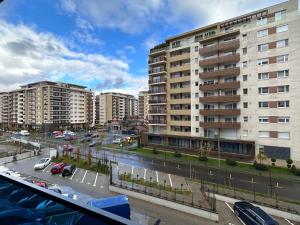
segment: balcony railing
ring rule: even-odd
[[[166,61],[166,57],[165,56],[161,57],[155,58],[148,60],[148,64],[152,64],[161,63]]]
[[[165,99],[159,99],[157,100],[149,100],[149,104],[158,104],[167,103],[167,100]]]
[[[218,115],[223,116],[232,115],[232,116],[236,115],[240,115],[240,109],[201,109],[200,112],[201,115],[208,116]]]
[[[200,127],[206,128],[221,129],[239,129],[241,127],[240,122],[200,122]]]
[[[200,66],[202,67],[216,65],[218,64],[233,63],[240,61],[240,55],[238,52],[237,54],[225,55],[214,58],[200,60],[199,63]]]
[[[166,68],[161,68],[157,69],[153,70],[153,69],[148,71],[149,75],[154,74],[162,73],[166,73],[167,72]]]
[[[167,120],[149,120],[149,124],[167,124]]]
[[[199,54],[202,55],[208,55],[216,52],[219,51],[232,50],[230,49],[234,50],[238,49],[240,47],[240,43],[238,39],[234,40],[226,42],[222,42],[218,44],[212,46],[204,47],[199,49]]]
[[[239,81],[236,81],[232,82],[222,83],[206,84],[200,84],[199,89],[202,91],[219,90],[226,89],[236,89],[240,88],[240,83]]]
[[[165,114],[168,112],[164,109],[159,109],[161,110],[149,110],[149,114]]]
[[[156,94],[161,93],[165,93],[168,91],[166,89],[163,88],[159,89],[149,90],[149,94]]]
[[[149,80],[149,84],[152,84],[163,83],[167,82],[167,78],[162,78],[154,80]]]
[[[212,71],[208,72],[205,72],[199,73],[199,77],[202,79],[207,79],[219,77],[230,76],[238,76],[240,73],[240,68],[238,67],[234,67],[236,68],[230,68],[219,70]]]
[[[232,95],[228,96],[212,96],[200,97],[200,102],[203,103],[217,103],[221,102],[219,103],[234,102],[239,102],[240,100],[240,95]]]

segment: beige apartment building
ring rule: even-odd
[[[138,102],[136,98],[132,95],[130,95],[119,93],[112,92],[108,92],[106,93],[100,93],[100,94],[96,96],[96,124],[101,125],[105,125],[108,121],[117,120],[123,120],[124,117],[137,116],[138,114]]]
[[[203,27],[169,38],[163,43],[152,48],[149,54],[149,130],[148,137],[143,141],[150,145],[161,146],[173,149],[180,148],[198,153],[204,147],[209,150],[211,154],[217,154],[219,147],[222,155],[233,155],[246,158],[252,158],[262,150],[267,156],[282,159],[291,158],[300,162],[300,96],[299,92],[300,84],[300,18],[297,0],[291,0],[286,2],[269,7],[234,18]]]
[[[95,115],[94,110],[94,99],[93,92],[88,90],[83,86],[65,83],[45,81],[32,83],[21,86],[20,89],[5,93],[0,94],[2,104],[0,104],[1,109],[0,110],[2,118],[7,118],[7,127],[41,129],[53,127],[53,128],[85,128],[94,126],[94,119]],[[4,103],[7,98],[8,104]],[[7,112],[7,116],[5,117],[5,112]]]
[[[146,120],[144,121],[148,120],[149,103],[149,96],[148,91],[140,91],[138,97],[138,113],[139,119]]]

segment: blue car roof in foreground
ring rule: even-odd
[[[89,201],[88,204],[94,207],[99,208],[104,208],[119,205],[128,204],[128,196],[124,195],[117,195],[119,196],[115,196],[99,199],[94,199]]]

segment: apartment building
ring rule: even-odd
[[[300,66],[298,62],[300,57],[300,19],[297,0],[291,0],[286,2],[269,7],[234,18],[203,27],[169,38],[163,43],[152,48],[149,54],[149,130],[148,137],[143,141],[147,144],[166,147],[174,149],[179,148],[197,152],[204,147],[208,148],[212,154],[217,154],[219,147],[222,155],[232,155],[253,158],[261,150],[269,157],[274,157],[282,159],[291,158],[300,162],[300,149],[297,140],[300,136],[300,98],[298,90],[300,86]]]
[[[146,120],[148,120],[149,102],[149,96],[148,91],[140,91],[138,97],[138,113],[139,119]]]
[[[0,93],[0,126],[2,127],[6,127],[8,124],[8,103],[9,105],[8,100],[8,96],[9,98],[8,92],[4,92]]]
[[[44,81],[32,83],[21,86],[20,89],[2,94],[2,99],[7,99],[8,104],[1,104],[1,112],[8,112],[7,126],[17,128],[26,127],[34,129],[40,129],[46,126],[61,128],[80,128],[89,127],[94,125],[94,116],[93,104],[94,98],[92,92],[88,90],[83,86],[65,83]]]
[[[137,100],[134,96],[120,93],[110,92],[106,92],[108,93],[102,93],[96,96],[96,123],[100,125],[105,125],[108,121],[115,120],[123,120],[124,117],[135,116],[139,115],[138,114],[138,104]]]

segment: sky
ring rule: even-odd
[[[108,0],[6,0],[0,4],[0,91],[7,91],[18,88],[22,84],[44,80],[67,82],[84,85],[96,92],[116,91],[129,94],[137,95],[139,91],[148,90],[147,62],[148,52],[151,47],[162,42],[168,37],[212,23],[220,21],[281,2],[280,0],[263,1],[259,0]]]

